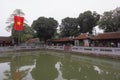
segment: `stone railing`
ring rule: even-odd
[[[15,51],[24,50],[33,50],[46,48],[43,46],[8,46],[6,47],[0,47],[0,52]]]
[[[72,46],[71,49],[70,47],[68,51],[75,52],[80,52],[88,54],[90,53],[97,54],[111,55],[119,55],[120,57],[120,48],[106,47],[86,47],[76,46]],[[49,49],[60,50],[65,50],[65,47],[63,46],[48,46],[45,48]]]
[[[47,49],[59,50],[64,50],[64,46],[46,46]]]
[[[64,51],[73,52],[81,52],[87,54],[91,53],[96,54],[111,55],[116,55],[120,56],[120,48],[106,47],[87,47],[75,46],[69,47],[71,46],[10,46],[8,47],[0,47],[0,52],[13,51],[26,50],[30,50],[45,49],[60,50]]]

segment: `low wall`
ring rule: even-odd
[[[43,46],[8,46],[6,47],[0,47],[0,52],[3,52],[14,51],[27,50],[34,50],[46,48]]]
[[[83,47],[77,46],[73,46],[67,51],[76,52],[80,52],[88,54],[91,53],[98,55],[96,54],[100,54],[103,55],[101,54],[106,55],[113,55],[118,56],[116,55],[120,56],[120,48],[106,47]],[[48,46],[45,48],[49,49],[58,50],[65,50],[65,47],[63,46]]]
[[[75,46],[69,47],[71,46],[11,46],[7,47],[0,47],[0,52],[15,51],[28,50],[32,50],[47,49],[58,50],[70,52],[81,52],[85,54],[89,54],[92,53],[96,55],[98,54],[103,55],[111,55],[120,56],[120,48],[106,47],[87,47]]]

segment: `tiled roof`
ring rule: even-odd
[[[89,39],[94,40],[98,40],[111,39],[120,39],[120,32],[110,32],[108,33],[102,33],[95,36],[89,36],[85,33],[83,33],[77,37],[73,38],[68,37],[57,39],[52,40],[52,42],[62,42],[67,41],[80,40]]]
[[[73,38],[69,37],[63,37],[65,38],[61,38],[52,40],[54,42],[60,42],[69,41],[73,41]]]
[[[80,40],[81,38],[81,40],[85,39],[90,38],[86,33],[83,33],[77,37],[73,38],[74,37],[67,37],[56,39],[52,40],[52,42],[62,42],[69,41]]]
[[[11,41],[13,39],[10,37],[0,37],[0,41]]]
[[[110,32],[108,33],[103,33],[99,34],[92,38],[92,39],[96,40],[94,39],[120,39],[120,32]]]
[[[90,38],[90,36],[89,36],[85,33],[80,34],[78,37],[73,38],[76,40],[81,40]]]
[[[29,40],[25,42],[27,43],[39,43],[39,41],[40,43],[39,38],[34,38],[33,39],[29,39]]]

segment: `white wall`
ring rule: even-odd
[[[104,47],[84,47],[76,46],[72,46],[71,48],[71,52],[81,52],[87,54],[91,53],[96,54],[100,54],[103,55],[101,54],[106,55],[116,55],[120,56],[120,48]],[[60,50],[64,50],[64,46],[48,46],[45,48],[49,49]]]

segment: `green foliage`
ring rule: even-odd
[[[34,32],[32,28],[26,24],[24,25],[24,29],[25,30],[21,31],[21,42],[24,42],[33,37],[34,33]]]
[[[32,23],[32,27],[36,32],[38,38],[39,36],[39,39],[45,41],[54,37],[55,32],[56,34],[57,29],[56,28],[58,27],[58,23],[55,19],[51,18],[39,17],[41,18],[39,18]]]
[[[92,33],[93,28],[96,26],[98,21],[100,17],[100,15],[95,12],[92,13],[91,11],[85,11],[85,12],[80,14],[78,18],[78,23],[80,27],[80,33],[88,33],[86,32]]]
[[[13,11],[13,12],[7,20],[6,22],[8,25],[6,28],[7,31],[11,31],[13,27],[14,21],[14,16],[16,15],[20,16],[24,16],[25,15],[24,12],[23,13],[21,9],[17,9]],[[26,21],[26,20],[25,19],[25,21]]]
[[[80,42],[80,46],[84,46],[84,42]]]
[[[60,30],[61,34],[60,32],[60,37],[66,37],[73,36],[77,36],[79,33],[78,23],[76,18],[71,18],[67,17],[63,19],[62,18],[62,22],[60,26]]]
[[[34,32],[33,29],[26,24],[24,24],[23,28],[24,27],[23,31],[15,31],[15,30],[12,30],[12,36],[16,44],[18,44],[18,41],[22,42],[22,43],[33,37]],[[18,40],[19,39],[19,40]]]
[[[13,29],[14,23],[14,16],[16,15],[20,16],[24,16],[25,15],[24,12],[23,13],[21,9],[17,9],[15,10],[14,10],[12,14],[10,16],[6,22],[8,25],[6,28],[7,31],[11,31],[11,35],[14,40],[15,43],[18,44],[18,40],[19,38],[20,42],[24,42],[29,39],[32,38],[34,33],[31,27],[28,26],[28,23],[27,25],[25,21],[27,20],[24,21],[24,26],[23,24],[24,30],[22,31],[16,31]]]
[[[112,32],[119,31],[120,29],[120,8],[116,8],[115,10],[104,12],[104,13],[101,18],[99,22],[99,28],[103,29],[105,33],[106,32]]]

